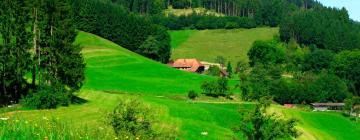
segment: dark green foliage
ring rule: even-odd
[[[281,104],[292,103],[297,103],[297,104],[305,102],[310,102],[314,100],[310,100],[308,99],[313,97],[309,94],[304,93],[304,85],[303,85],[292,79],[278,79],[280,80],[273,81],[270,89],[272,97],[273,96],[274,96],[274,100],[279,103]]]
[[[348,91],[346,83],[340,79],[340,78],[335,75],[326,73],[323,73],[319,75],[318,79],[311,84],[309,92],[313,92],[312,95],[316,95],[315,96],[311,98],[315,98],[317,102],[342,102],[343,100],[351,95]]]
[[[329,69],[331,64],[334,59],[335,55],[331,51],[327,50],[316,49],[316,50],[312,52],[306,56],[305,57],[304,64],[303,66],[305,71],[309,71],[320,72],[321,70],[325,70]]]
[[[122,5],[124,7],[128,10],[132,12],[143,14],[157,14],[161,13],[164,8],[165,8],[165,4],[163,3],[167,0],[112,0],[113,3]]]
[[[188,96],[190,99],[195,100],[198,96],[198,95],[195,91],[191,90],[190,92],[189,90]]]
[[[167,30],[152,23],[152,22],[148,17],[144,16],[140,16],[133,13],[130,13],[124,9],[121,5],[117,4],[113,4],[110,2],[103,2],[96,0],[77,0],[73,2],[73,10],[76,10],[75,16],[77,28],[81,30],[95,34],[110,40],[132,51],[138,52],[146,56],[150,56],[152,59],[167,63],[170,56],[170,39]],[[119,0],[118,3],[127,3],[128,1]],[[136,10],[130,8],[131,11]],[[159,48],[153,48],[157,46]],[[142,13],[144,11],[139,11]],[[129,5],[127,6],[134,7]]]
[[[7,0],[1,2],[1,35],[3,38],[3,42],[1,46],[1,53],[3,53],[0,62],[2,62],[1,69],[1,80],[2,90],[0,96],[17,100],[23,95],[26,95],[28,82],[24,79],[26,74],[32,72],[32,87],[34,91],[39,91],[39,96],[32,94],[26,97],[29,102],[34,101],[34,105],[28,105],[32,108],[51,108],[56,107],[58,102],[54,99],[60,96],[61,92],[67,93],[64,89],[75,91],[81,88],[84,77],[85,64],[80,53],[81,49],[79,46],[73,45],[76,35],[70,1],[66,0],[30,1],[11,1]],[[45,91],[50,91],[54,90],[54,95],[45,96]],[[45,89],[39,89],[35,86],[42,87],[48,87]],[[30,45],[35,48],[30,49]],[[39,104],[45,104],[41,107]],[[44,100],[40,101],[35,102],[37,100]],[[48,104],[43,102],[49,102]]]
[[[303,67],[305,59],[305,56],[307,56],[309,52],[309,49],[305,48],[301,48],[299,44],[293,39],[291,39],[287,45],[286,54],[286,65],[285,67],[286,71],[293,72],[299,71],[305,68],[303,68]]]
[[[228,95],[229,91],[228,80],[227,78],[219,78],[218,80],[214,81],[209,81],[211,82],[206,81],[202,83],[201,87],[202,91],[202,94],[206,94],[204,95],[215,97],[224,96],[224,97]]]
[[[352,51],[344,51],[336,55],[335,59],[332,64],[331,67],[332,71],[338,76],[346,81],[347,84],[350,91],[355,95],[359,96],[360,94],[360,52],[359,50],[356,50]]]
[[[40,1],[35,5],[31,6],[38,13],[31,17],[34,19],[34,39],[37,44],[33,44],[36,50],[35,58],[34,60],[38,61],[36,66],[38,71],[37,76],[37,80],[40,86],[48,86],[56,88],[62,88],[66,86],[71,90],[75,91],[80,89],[85,78],[84,72],[85,70],[85,65],[81,53],[81,49],[79,45],[74,45],[73,43],[77,35],[74,23],[74,19],[70,1],[66,0],[51,0],[47,1]]]
[[[227,69],[226,69],[229,75],[229,77],[231,77],[233,73],[233,71],[230,61],[229,61],[227,65]]]
[[[320,75],[316,76],[312,74],[306,74],[301,77],[294,79],[288,79],[284,78],[277,80],[273,81],[270,87],[270,92],[273,97],[274,95],[274,100],[280,104],[291,103],[300,104],[304,103],[323,102],[342,102],[343,100],[351,95],[348,91],[347,87],[345,82],[338,77],[332,74],[326,73],[321,73]]]
[[[159,58],[159,54],[160,48],[157,46],[159,46],[159,42],[154,38],[156,37],[151,36],[150,35],[146,41],[145,39],[145,42],[140,46],[136,52],[144,56],[155,60],[155,59]]]
[[[345,106],[344,110],[348,112],[349,114],[349,116],[354,115],[354,116],[358,116],[359,113],[360,115],[360,97],[358,96],[352,96],[354,97],[350,97],[345,100]]]
[[[27,71],[31,62],[29,50],[30,48],[29,40],[30,36],[30,32],[26,29],[28,20],[27,16],[28,12],[26,8],[25,2],[22,0],[4,0],[0,2],[0,35],[2,38],[2,42],[0,42],[0,98],[17,101],[21,96],[23,94],[26,92],[27,84],[24,78]]]
[[[25,107],[31,109],[54,109],[58,107],[59,106],[67,106],[70,104],[71,98],[71,94],[67,93],[67,91],[63,89],[59,88],[49,87],[41,87],[37,92],[28,94],[25,98],[21,99],[20,103]]]
[[[220,68],[217,66],[210,66],[208,70],[206,72],[207,75],[214,76],[220,76]]]
[[[237,63],[235,69],[235,73],[238,74],[239,73],[243,73],[249,68],[249,64],[245,62],[241,61],[240,61],[238,62]]]
[[[251,112],[247,114],[242,114],[241,124],[234,130],[243,132],[246,137],[250,140],[264,140],[285,139],[290,139],[290,138],[294,137],[296,138],[299,134],[296,129],[295,127],[297,122],[295,119],[291,119],[287,120],[279,119],[279,117],[274,114],[270,115],[266,115],[266,109],[267,105],[259,104],[257,104],[254,110]]]
[[[145,105],[139,101],[134,99],[130,99],[132,100],[125,100],[121,101],[117,107],[110,113],[108,114],[107,118],[108,122],[107,123],[113,127],[115,133],[118,138],[123,138],[127,137],[127,139],[154,139],[156,136],[156,134],[152,127],[154,122],[154,117],[151,111],[150,107]]]
[[[51,52],[42,52],[49,55],[44,58],[43,65],[49,65],[50,72],[46,74],[51,74],[55,80],[54,83],[57,81],[64,85],[69,87],[73,90],[78,90],[82,87],[82,83],[85,78],[84,70],[85,72],[85,66],[83,58],[81,54],[81,47],[78,45],[73,45],[74,40],[75,41],[77,34],[75,27],[74,22],[73,12],[71,8],[71,3],[67,0],[55,0],[53,4],[53,8],[46,9],[45,12],[49,14],[48,25],[49,26],[45,26],[45,30],[43,35],[47,35],[52,38],[48,41],[41,42],[40,45],[45,47],[46,50],[47,46]],[[52,20],[57,22],[52,24]],[[46,4],[51,5],[51,2]],[[48,68],[44,67],[45,71]],[[48,46],[45,44],[51,44]]]
[[[239,27],[238,23],[234,22],[227,22],[225,25],[225,29],[234,29]]]
[[[296,6],[289,3],[284,0],[261,0],[260,3],[260,5],[256,13],[255,14],[255,18],[258,24],[261,25],[267,25],[273,27],[277,26],[280,24],[284,17],[289,16],[289,14],[298,9],[297,8]]]
[[[268,66],[258,65],[254,67],[253,67],[252,71],[248,74],[241,74],[240,82],[239,85],[240,89],[242,92],[242,98],[245,100],[258,100],[262,97],[266,96],[270,96],[270,86],[271,82],[280,78],[282,73],[281,69],[279,67],[273,66]]]
[[[249,50],[248,54],[250,61],[250,65],[253,66],[257,64],[269,65],[274,64],[280,64],[285,62],[285,53],[284,49],[280,48],[282,47],[281,44],[274,42],[276,41],[271,42],[259,41],[255,41],[253,44],[252,48]]]
[[[258,25],[275,26],[279,25],[281,21],[295,11],[300,11],[300,9],[309,9],[321,5],[312,0],[240,0],[242,1],[234,0],[221,0],[223,1],[215,0],[111,0],[113,4],[123,7],[128,11],[135,13],[150,15],[154,15],[156,23],[163,25],[173,30],[196,27],[198,29],[215,29],[224,28],[228,29],[239,28],[253,28]],[[215,16],[203,14],[194,14],[186,16],[182,16],[178,17],[174,16],[165,17],[161,16],[161,12],[166,8],[171,6],[176,9],[202,7],[225,15],[225,17]]]
[[[358,25],[354,24],[354,22],[350,20],[346,9],[340,9],[330,8],[318,7],[311,10],[301,10],[296,12],[289,16],[281,23],[280,28],[280,33],[282,40],[288,41],[292,38],[296,39],[300,44],[310,45],[314,44],[318,48],[332,50],[336,52],[340,51],[345,50],[355,49],[360,47],[360,35],[359,33],[360,29]]]

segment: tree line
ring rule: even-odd
[[[305,9],[311,9],[317,7],[321,7],[321,4],[313,0],[111,0],[111,3],[121,6],[128,11],[139,14],[144,15],[158,15],[165,16],[162,11],[165,9],[172,6],[172,7],[177,9],[190,8],[195,8],[200,7],[220,13],[226,16],[241,17],[244,19],[248,18],[252,19],[256,21],[256,25],[260,26],[264,25],[269,26],[278,26],[285,17],[290,16],[289,14],[295,11],[299,11]],[[167,20],[167,22],[174,22],[174,17],[168,18],[162,18],[162,20]],[[191,17],[186,20],[191,21],[194,26],[198,21],[194,21]],[[171,29],[177,29],[170,26],[165,26]],[[252,24],[251,20],[246,24]],[[176,20],[184,19],[183,17]],[[239,28],[244,27],[240,25]],[[192,27],[191,25],[186,27]],[[219,28],[224,28],[220,26]]]
[[[245,17],[231,16],[224,16],[206,15],[202,13],[194,13],[190,15],[175,16],[173,15],[166,16],[160,15],[155,15],[151,16],[152,21],[165,27],[170,30],[194,29],[200,30],[209,29],[226,29],[247,28],[253,28],[257,27],[256,21],[252,18]]]
[[[233,16],[245,16],[249,17],[253,16],[262,9],[266,6],[269,6],[266,4],[275,3],[280,3],[285,4],[291,7],[296,7],[305,9],[309,9],[318,5],[319,5],[319,3],[313,0],[163,0],[163,4],[165,8],[172,6],[172,7],[177,9],[190,8],[194,8],[201,7],[213,10],[219,13],[222,13],[226,15]],[[278,8],[276,7],[268,7],[272,9]],[[156,2],[161,4],[160,0]]]
[[[280,25],[280,35],[282,40],[287,42],[291,39],[294,39],[301,44],[308,45],[313,45],[313,47],[330,50],[338,52],[345,50],[359,49],[360,45],[360,26],[355,22],[349,19],[349,16],[347,10],[343,8],[341,9],[322,7],[317,7],[311,10],[294,12],[291,16],[286,17],[284,21]]]
[[[80,52],[81,48],[73,43],[77,34],[73,23],[73,16],[70,2],[66,0],[50,0],[46,1],[38,0],[34,1],[22,0],[5,0],[0,2],[0,32],[2,39],[0,45],[1,51],[0,64],[1,84],[0,95],[1,99],[17,101],[22,97],[26,98],[27,103],[32,103],[38,94],[35,93],[45,90],[51,90],[53,94],[58,93],[61,99],[69,98],[62,103],[66,104],[70,101],[71,93],[79,89],[82,85],[84,78],[84,70],[85,66],[84,61]]]
[[[172,6],[172,7],[177,9],[202,7],[225,15],[226,16],[231,16],[251,18],[256,21],[257,25],[276,26],[280,24],[284,17],[289,16],[290,13],[304,9],[311,9],[322,5],[313,0],[129,0],[112,0],[112,2],[121,5],[126,9],[132,12],[137,13],[151,15],[162,15],[162,11],[167,8]],[[195,24],[195,22],[192,23]]]

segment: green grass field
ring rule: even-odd
[[[207,79],[211,79],[211,77],[185,72],[180,71],[150,60],[120,47],[115,44],[108,41],[92,35],[84,33],[81,33],[77,39],[76,43],[84,46],[83,53],[87,65],[86,74],[86,79],[84,89],[103,90],[107,90],[109,91],[114,90],[126,93],[135,93],[159,95],[164,95],[185,94],[190,90],[199,90],[201,82]]]
[[[226,30],[222,29],[216,30],[201,30],[203,31],[192,30],[170,31],[171,38],[172,40],[171,44],[173,48],[172,55],[171,59],[186,58],[196,58],[202,61],[214,62],[214,59],[218,56],[222,56],[234,64],[240,60],[243,61],[248,61],[247,53],[251,47],[252,43],[256,40],[268,40],[273,38],[273,36],[278,34],[278,28],[274,28],[262,27],[264,28],[244,29]]]
[[[105,114],[113,109],[121,99],[133,98],[137,98],[152,106],[155,110],[156,118],[160,121],[155,124],[157,130],[167,132],[165,131],[174,130],[178,136],[178,139],[195,140],[207,139],[206,140],[230,139],[234,138],[243,139],[242,135],[233,132],[232,128],[238,124],[240,120],[239,111],[245,112],[254,107],[252,103],[241,102],[237,101],[231,102],[215,99],[207,99],[195,102],[189,101],[185,96],[188,90],[193,89],[198,89],[201,81],[213,78],[175,70],[159,63],[150,60],[122,48],[111,42],[91,34],[80,32],[76,42],[84,47],[83,52],[87,65],[85,86],[75,95],[88,101],[83,104],[77,104],[52,110],[16,110],[18,111],[0,109],[0,118],[5,117],[9,118],[22,119],[22,121],[43,122],[45,118],[54,118],[68,124],[71,129],[78,130],[84,128],[91,134],[106,139],[113,139],[113,133],[110,127],[104,124]],[[285,109],[281,107],[273,107],[276,111],[281,113],[288,117],[295,117],[300,121],[297,127],[305,133],[298,139],[355,139],[359,137],[360,131],[360,124],[356,124],[337,113],[307,112],[296,110]],[[32,138],[22,133],[17,133],[20,140]],[[6,127],[0,126],[0,133],[6,131]],[[208,132],[207,136],[200,135],[203,132]],[[44,139],[44,137],[33,137],[36,139]],[[18,129],[29,129],[24,126]],[[216,103],[209,103],[213,101],[219,101]]]

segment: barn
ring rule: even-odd
[[[186,71],[191,72],[200,73],[204,72],[205,68],[203,64],[199,61],[196,59],[178,59],[174,61],[167,64],[170,66],[177,69]]]

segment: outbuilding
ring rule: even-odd
[[[343,110],[343,109],[345,105],[345,103],[311,103],[312,107],[313,107],[314,111],[322,111],[337,110]]]

